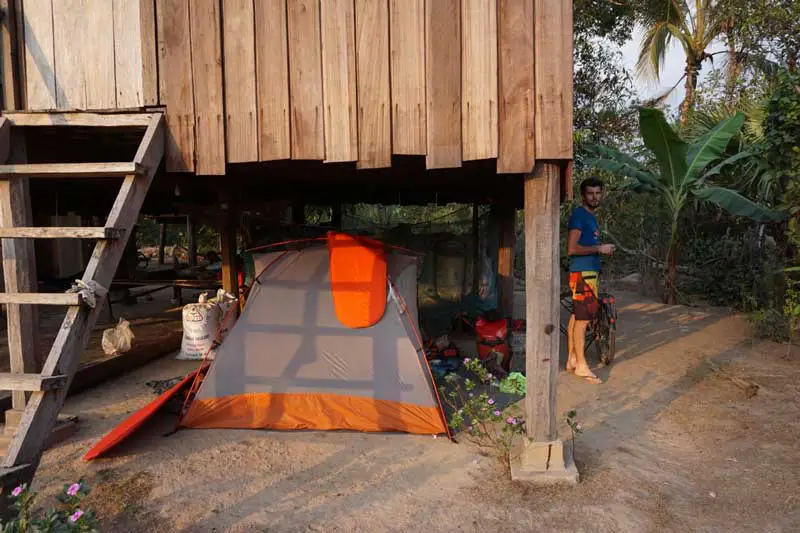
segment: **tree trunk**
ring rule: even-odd
[[[735,42],[733,38],[728,36],[728,67],[726,83],[726,106],[729,112],[732,112],[736,102],[736,88],[737,82],[742,70],[743,66],[740,56],[736,51]]]
[[[685,87],[685,96],[680,108],[680,121],[682,125],[685,125],[688,119],[689,112],[694,108],[696,87],[700,68],[700,64],[692,61],[687,61]]]
[[[678,303],[677,292],[677,272],[678,250],[677,217],[673,219],[671,233],[666,260],[667,268],[663,298],[665,304],[675,305]]]

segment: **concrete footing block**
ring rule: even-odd
[[[525,439],[511,456],[511,479],[517,481],[522,481],[537,485],[554,485],[561,484],[576,485],[579,480],[579,474],[569,447],[564,447],[562,441],[558,440],[545,442],[537,442]]]

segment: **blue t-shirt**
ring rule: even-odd
[[[569,231],[577,229],[581,232],[578,242],[582,247],[597,246],[600,242],[600,235],[599,224],[595,215],[582,206],[579,206],[572,212],[568,222],[568,227]],[[569,263],[570,272],[593,271],[599,272],[601,267],[601,261],[599,253],[590,255],[580,255],[570,256]]]

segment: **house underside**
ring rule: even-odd
[[[13,407],[6,419],[18,424],[1,471],[4,485],[32,477],[102,304],[93,306],[96,286],[107,287],[115,275],[139,215],[186,215],[219,228],[222,236],[223,286],[235,288],[236,213],[275,201],[332,206],[351,203],[420,205],[452,202],[495,206],[502,214],[500,274],[510,297],[514,210],[524,207],[529,331],[549,331],[558,318],[558,203],[570,193],[572,148],[572,7],[558,0],[18,0],[0,0],[3,104],[0,132],[0,201],[5,290],[0,300],[8,306],[10,373],[0,375],[0,388],[13,391]],[[69,294],[37,294],[33,239],[97,239],[83,278],[89,289]],[[555,440],[554,385],[556,357],[532,358],[527,373],[538,376],[529,392],[529,436],[545,442]],[[63,305],[69,309],[58,338],[44,362],[33,354],[37,305]],[[527,353],[558,354],[558,335],[528,335]],[[96,218],[92,226],[49,227],[54,217],[69,213],[82,220]]]

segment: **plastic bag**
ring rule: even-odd
[[[106,355],[118,355],[127,352],[131,349],[132,342],[134,335],[131,329],[128,321],[121,317],[117,325],[113,328],[109,328],[103,331],[101,346]]]

